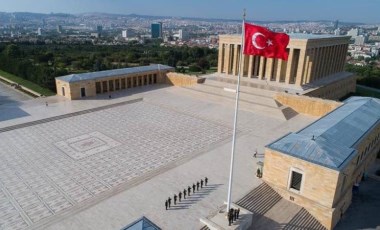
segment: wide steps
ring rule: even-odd
[[[277,193],[268,185],[265,183],[263,183],[257,187],[245,196],[239,200],[236,204],[250,211],[255,215],[263,215],[268,211],[277,203],[283,198]]]
[[[297,230],[301,229],[312,230],[326,230],[326,228],[322,225],[321,225],[319,221],[314,218],[308,211],[303,208],[293,217],[293,218],[290,222],[285,225],[283,229],[286,230]]]
[[[287,120],[298,114],[294,111],[291,111],[288,107],[280,105],[271,97],[258,95],[257,94],[247,93],[241,90],[240,89],[239,109],[259,114],[265,116],[273,117],[274,118],[283,120]],[[216,97],[221,97],[225,100],[230,101],[229,105],[234,105],[236,94],[233,92],[229,92],[224,89],[227,88],[233,90],[235,89],[229,85],[224,84],[222,85],[198,84],[197,85],[182,87],[184,88],[196,92],[212,95]]]

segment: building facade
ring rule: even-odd
[[[380,148],[380,99],[357,97],[352,97],[344,101],[343,105],[334,110],[310,125],[295,133],[290,133],[266,146],[263,174],[263,179],[284,198],[303,207],[328,229],[333,229],[352,202],[353,191],[358,186],[369,167],[375,160]]]
[[[152,65],[146,66],[111,70],[87,73],[68,75],[56,78],[56,84],[57,94],[72,100],[87,97],[95,96],[99,94],[107,93],[147,85],[162,83],[166,83],[166,75],[168,72],[175,71],[173,67],[162,65]]]
[[[152,23],[151,26],[151,38],[160,38],[164,37],[162,35],[162,23],[160,22],[158,23]]]
[[[305,34],[290,34],[290,41],[288,47],[289,57],[287,61],[282,60],[249,55],[243,55],[243,60],[240,60],[241,43],[241,35],[223,35],[219,36],[218,73],[223,73],[237,76],[240,62],[242,63],[242,77],[253,78],[287,84],[292,84],[300,86],[306,84],[311,83],[335,73],[342,72],[344,69],[349,40],[349,36],[314,35]]]

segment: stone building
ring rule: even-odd
[[[249,55],[244,55],[240,61],[241,43],[241,35],[220,35],[219,37],[218,73],[237,76],[240,62],[242,66],[242,72],[241,76],[246,79],[250,79],[267,84],[273,84],[285,87],[293,87],[305,90],[302,94],[311,96],[315,96],[332,99],[338,99],[355,90],[356,83],[354,74],[344,72],[344,68],[350,37],[346,36],[320,35],[304,34],[290,34],[290,41],[287,49],[289,53],[289,57],[287,61],[282,60]],[[345,87],[342,89],[340,82],[344,82]]]
[[[380,99],[357,97],[352,97],[343,102],[344,104],[303,129],[295,133],[290,133],[273,142],[266,146],[263,174],[263,180],[279,193],[282,197],[303,207],[328,229],[332,229],[338,222],[351,203],[353,191],[359,184],[369,167],[373,163],[380,148]]]
[[[146,66],[109,70],[96,72],[68,75],[56,78],[56,84],[57,94],[65,97],[69,99],[78,99],[90,96],[96,96],[97,94],[108,93],[115,91],[152,84],[163,83],[166,81],[166,75],[168,72],[175,71],[173,67],[162,65],[149,65],[151,66]]]

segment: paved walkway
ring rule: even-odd
[[[233,111],[233,102],[229,100],[223,101],[219,98],[210,97],[202,93],[175,87],[143,87],[139,89],[114,94],[110,101],[106,95],[79,101],[68,101],[61,97],[42,98],[23,103],[18,107],[29,115],[15,118],[8,114],[8,119],[0,123],[0,128],[35,121],[31,126],[17,128],[0,133],[0,157],[3,163],[0,167],[0,226],[4,229],[120,229],[144,215],[164,229],[193,229],[202,228],[198,218],[206,216],[225,201],[227,192],[228,172],[230,158]],[[233,192],[233,199],[239,198],[261,183],[254,175],[256,168],[256,162],[263,158],[253,158],[252,154],[256,149],[262,153],[266,144],[290,131],[294,131],[315,120],[315,118],[299,115],[287,121],[266,116],[260,111],[240,111],[239,116],[237,147],[235,160],[236,164]],[[209,186],[197,192],[191,198],[165,212],[164,200],[206,176],[210,178]],[[87,113],[81,113],[41,123],[36,122],[42,119],[137,99],[143,97],[142,101],[117,105]],[[0,110],[6,111],[6,106],[0,106]]]
[[[9,103],[16,103],[18,102],[32,99],[33,98],[29,96],[20,92],[13,88],[7,85],[2,82],[0,82],[0,105],[1,105]]]

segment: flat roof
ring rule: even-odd
[[[323,34],[313,34],[295,33],[285,33],[289,35],[290,39],[302,39],[306,40],[311,39],[317,39],[334,38],[345,38],[350,36],[343,35],[339,35]],[[221,35],[218,36],[237,36],[241,37],[241,34],[225,34]]]
[[[372,129],[375,125],[380,123],[380,99],[364,97],[351,97],[345,101],[343,105],[296,133],[291,133],[283,137],[268,145],[268,148],[326,167],[339,171],[342,170],[350,158],[355,156],[356,151],[355,146],[362,137],[366,135],[368,131]]]
[[[82,81],[89,80],[94,80],[100,78],[111,77],[121,75],[138,73],[143,72],[145,72],[157,70],[169,70],[174,69],[174,67],[158,64],[151,64],[153,65],[127,68],[109,70],[103,71],[91,72],[87,73],[75,74],[65,75],[67,76],[56,77],[56,79],[64,81],[69,83]]]

